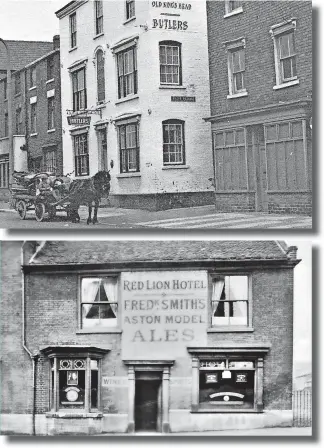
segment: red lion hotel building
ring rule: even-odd
[[[80,242],[56,241],[52,242],[2,242],[2,292],[1,421],[2,433],[47,435],[151,432],[162,433],[199,432],[223,429],[241,429],[292,425],[293,297],[293,271],[299,260],[295,258],[297,249],[275,241],[163,241],[84,241]]]
[[[112,177],[110,199],[112,205],[133,208],[160,209],[213,203],[211,136],[209,130],[209,124],[202,119],[210,114],[206,2],[193,0],[189,3],[135,0],[103,1],[78,0],[71,2],[55,13],[60,20],[63,129],[64,171],[78,178],[93,176],[98,170],[109,169]]]

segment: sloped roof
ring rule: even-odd
[[[48,53],[53,50],[53,43],[44,41],[31,41],[9,40],[5,40],[10,52],[11,64],[11,70],[18,70],[24,67],[28,64]],[[0,70],[6,69],[6,53],[4,47],[2,43],[0,43]]]
[[[38,252],[29,260],[29,265],[64,265],[97,264],[137,262],[171,262],[234,260],[287,260],[291,258],[285,253],[284,246],[274,241],[249,241],[245,240],[235,241],[182,241],[178,240],[172,241],[146,241],[49,241],[39,247]]]

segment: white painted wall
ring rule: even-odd
[[[123,0],[104,1],[104,35],[94,40],[94,6],[92,1],[88,1],[77,9],[77,49],[69,52],[69,15],[60,20],[63,130],[64,173],[74,171],[74,159],[71,136],[69,131],[72,127],[67,124],[66,109],[72,109],[72,91],[70,75],[68,67],[75,62],[87,57],[87,98],[88,108],[96,107],[96,72],[93,60],[96,49],[100,46],[105,52],[106,106],[102,110],[102,120],[108,120],[108,166],[113,159],[111,194],[206,191],[210,184],[209,178],[213,177],[210,127],[202,118],[210,115],[209,82],[206,6],[204,0],[192,0],[190,11],[171,8],[153,7],[150,0],[136,0],[136,20],[123,24],[125,17],[125,5]],[[121,114],[131,112],[141,113],[140,132],[140,177],[117,177],[120,172],[117,142],[117,131],[111,121]],[[116,104],[117,96],[116,61],[109,47],[122,39],[139,34],[137,55],[138,75],[138,98]],[[177,118],[185,121],[186,169],[163,169],[162,152],[162,120]],[[160,89],[159,80],[159,55],[158,44],[159,40],[175,40],[182,43],[182,60],[183,88]],[[187,31],[152,29],[153,18],[164,18],[160,12],[181,14],[174,19],[188,22]],[[90,176],[94,175],[99,169],[98,146],[94,124],[100,120],[99,115],[92,115],[89,132]],[[185,103],[171,102],[171,95],[177,96],[186,95],[196,97],[196,103]]]

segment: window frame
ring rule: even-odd
[[[90,172],[89,155],[89,135],[88,131],[85,131],[80,133],[74,134],[72,134],[73,140],[73,150],[74,160],[75,176],[78,177],[85,177],[89,176]],[[81,139],[81,137],[84,137],[84,141],[86,145],[87,152],[82,154],[77,154],[76,151],[76,139]],[[79,170],[79,167],[82,167],[82,159],[84,159],[87,166],[87,171],[83,173],[82,174],[82,170]],[[78,161],[81,160],[81,162]]]
[[[253,276],[251,272],[237,271],[239,272],[224,271],[220,271],[216,273],[211,273],[209,276],[209,291],[208,298],[209,296],[208,307],[208,326],[207,332],[213,333],[214,332],[254,332],[253,323]],[[212,321],[213,313],[213,308],[212,304],[213,298],[213,283],[218,279],[233,276],[242,276],[247,277],[247,325],[213,325]]]
[[[4,132],[3,136],[6,138],[7,137],[9,137],[9,117],[8,112],[5,112],[4,115]]]
[[[101,47],[100,47],[96,50],[95,57],[96,76],[97,98],[97,103],[98,105],[106,103],[105,102],[106,97],[105,78],[105,53]],[[98,56],[101,52],[102,56],[102,60],[101,62],[102,66],[101,67],[102,73],[99,72],[100,67],[99,66]],[[102,91],[99,91],[99,81],[101,81],[102,85]],[[101,75],[101,80],[99,80],[99,75]],[[101,100],[99,94],[99,92],[102,96]]]
[[[38,133],[37,132],[37,102],[35,102],[30,104],[30,135]]]
[[[136,13],[135,0],[125,0],[125,20],[126,22],[136,18]]]
[[[94,7],[95,27],[95,36],[103,35],[104,31],[103,12],[103,1],[101,0],[95,0],[94,3]]]
[[[74,112],[75,112],[87,109],[87,83],[86,70],[86,66],[82,66],[72,71],[71,71],[72,93],[72,107]],[[79,90],[78,74],[83,71],[84,74],[83,77],[84,88],[81,90]],[[80,109],[80,104],[82,101],[82,95],[83,93],[83,97],[84,107]],[[76,85],[77,89],[78,90],[74,90]]]
[[[290,19],[285,22],[271,26],[270,33],[273,41],[274,55],[275,81],[275,85],[273,87],[274,90],[283,88],[299,84],[297,58],[298,60],[298,53],[296,50],[296,30],[297,26],[296,19]],[[285,79],[282,71],[280,54],[281,50],[280,43],[280,38],[285,35],[290,35],[291,33],[293,41],[294,49],[294,54],[290,55],[283,59],[288,59],[295,58],[295,66],[296,74],[293,76]]]
[[[8,84],[7,77],[5,77],[3,78],[4,88],[4,100],[6,101],[8,98]]]
[[[19,72],[15,74],[15,86],[14,88],[15,96],[21,94],[21,73]]]
[[[46,172],[51,172],[56,173],[57,169],[57,148],[58,147],[54,146],[44,149],[43,150],[43,170]],[[46,165],[46,157],[50,154],[51,154],[55,157],[52,157],[52,166],[48,165]],[[48,169],[48,168],[52,168],[53,169]]]
[[[117,90],[118,94],[118,100],[123,100],[138,94],[138,81],[137,58],[137,44],[127,47],[115,52],[116,56],[117,74],[117,80],[118,86]],[[133,71],[125,74],[125,69],[126,55],[130,52],[132,52],[133,64]],[[132,78],[133,87],[133,91],[128,93],[127,94],[127,90],[128,77]],[[120,59],[122,56],[122,73],[120,73]]]
[[[15,129],[16,135],[23,135],[23,126],[22,113],[22,109],[21,107],[17,107],[15,113]]]
[[[73,12],[73,13],[69,15],[69,28],[70,40],[69,38],[70,44],[70,48],[71,50],[77,47],[77,25],[76,12]]]
[[[163,166],[182,166],[186,164],[186,156],[185,135],[185,122],[184,120],[174,119],[170,119],[162,121],[162,158]],[[165,162],[164,159],[164,153],[165,153],[164,149],[165,145],[177,145],[177,143],[164,142],[164,126],[169,126],[167,125],[172,125],[181,126],[181,134],[182,140],[181,147],[182,145],[181,151],[182,161],[180,162]],[[170,154],[168,151],[169,157],[170,159]]]
[[[228,79],[228,92],[227,99],[240,97],[249,95],[246,86],[246,65],[245,61],[246,53],[246,42],[245,38],[240,38],[236,40],[225,44],[226,48],[227,57]],[[236,73],[234,71],[233,54],[243,49],[244,59],[244,70],[241,70]],[[235,89],[235,75],[238,73],[242,73],[243,83],[243,89]]]
[[[261,344],[255,343],[254,346],[244,346],[240,347],[239,344],[234,348],[228,344],[228,348],[224,347],[206,348],[207,347],[187,348],[192,357],[192,392],[191,413],[264,413],[263,393],[264,371],[264,356],[268,353],[270,346],[266,344]],[[255,370],[254,381],[254,406],[250,409],[242,409],[232,408],[229,406],[225,408],[220,406],[216,409],[208,409],[200,406],[199,399],[199,385],[200,365],[201,361],[212,360],[227,360],[234,361],[253,361]]]
[[[77,333],[84,333],[88,334],[97,333],[121,333],[121,308],[120,279],[119,274],[113,273],[108,273],[100,272],[94,273],[87,274],[85,273],[78,276],[78,329]],[[112,326],[102,327],[98,328],[94,327],[82,327],[82,305],[88,303],[83,301],[82,300],[82,279],[86,278],[101,278],[99,279],[114,278],[116,281],[115,291],[116,293],[116,302],[108,302],[104,301],[95,303],[101,303],[104,304],[111,303],[117,305],[117,310],[116,325]],[[95,302],[88,302],[92,304]]]
[[[55,65],[54,56],[50,56],[47,60],[47,81],[54,79],[54,71]]]
[[[159,44],[159,59],[160,81],[160,86],[177,86],[181,87],[183,85],[182,68],[182,46],[181,42],[169,40],[164,40],[166,41],[160,41]],[[161,49],[162,47],[169,48],[177,48],[178,50],[178,61],[179,61],[178,65],[174,64],[162,64],[161,61]],[[162,75],[161,70],[163,66],[166,67],[178,67],[178,82],[165,82],[161,81],[161,77]]]
[[[30,68],[29,76],[30,84],[30,89],[35,88],[37,83],[36,80],[36,65]]]
[[[240,4],[234,8],[235,9],[231,8],[231,4],[234,2],[231,0],[225,0],[225,13],[224,18],[232,16],[243,12],[243,8],[242,1],[237,1],[235,2]]]
[[[47,98],[47,130],[54,130],[55,128],[55,97],[53,96]]]
[[[3,189],[7,189],[9,186],[9,155],[5,154],[6,155],[0,155],[0,189],[5,188]]]
[[[125,174],[140,173],[140,141],[139,132],[140,128],[138,120],[131,120],[125,123],[116,123],[117,129],[118,142],[118,146],[120,165],[120,174]],[[124,166],[123,161],[123,151],[127,154],[128,150],[136,150],[136,168],[131,170],[129,168],[123,169]],[[135,136],[136,142],[136,146],[127,148],[127,126],[135,126],[136,128]],[[121,146],[121,129],[125,127],[125,133],[124,142],[125,144],[123,149]],[[129,157],[127,157],[127,164],[129,164]]]

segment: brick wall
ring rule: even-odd
[[[281,101],[297,100],[303,98],[311,98],[312,92],[312,5],[310,1],[261,1],[243,1],[243,13],[224,18],[224,1],[207,1],[209,57],[211,92],[211,115],[263,106]],[[272,90],[275,83],[275,73],[273,41],[269,33],[271,26],[292,18],[297,18],[297,26],[295,34],[295,43],[297,55],[297,73],[300,84],[295,86],[278,90]],[[223,43],[242,37],[246,38],[246,63],[245,78],[248,97],[227,100],[228,90],[228,80],[227,57]]]
[[[20,254],[21,242],[17,241],[8,242],[2,241],[0,249],[1,251],[1,292],[0,296],[1,300],[1,398],[1,413],[32,413],[32,363],[30,358],[22,346],[22,280],[20,266]]]

